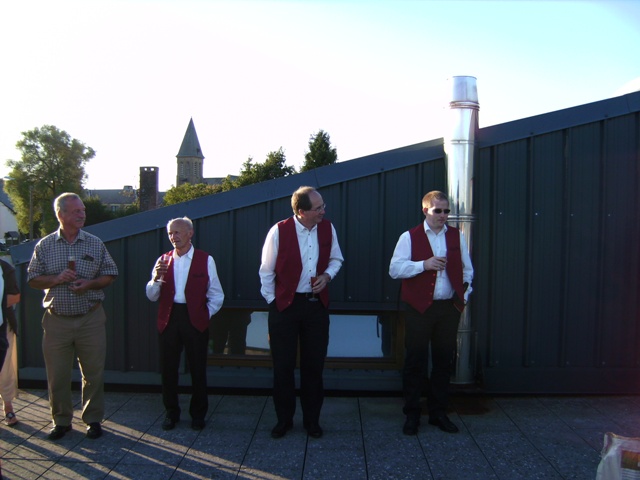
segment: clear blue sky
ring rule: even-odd
[[[193,118],[205,158],[204,175],[210,177],[237,174],[248,156],[261,163],[269,152],[283,147],[289,165],[301,167],[310,135],[321,129],[328,131],[341,161],[442,137],[444,106],[447,101],[447,78],[460,74],[477,77],[481,127],[614,97],[625,84],[640,79],[640,1],[374,1],[361,1],[69,0],[45,1],[19,0],[0,4],[0,175],[7,175],[6,159],[20,159],[15,146],[22,132],[51,123],[96,150],[97,156],[87,164],[88,188],[118,188],[139,183],[139,166],[159,166],[161,191],[175,184],[176,157],[189,120]]]

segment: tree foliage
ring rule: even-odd
[[[86,215],[85,226],[87,226],[95,224],[114,219],[115,217],[114,213],[109,210],[108,206],[103,203],[102,202],[99,197],[93,196],[88,198],[84,198],[83,202],[85,206],[85,211]]]
[[[113,212],[114,218],[119,218],[135,214],[140,213],[139,199],[136,203],[131,204],[117,210]]]
[[[268,154],[264,163],[254,163],[250,156],[244,163],[240,174],[236,177],[229,175],[219,184],[214,185],[200,184],[184,184],[177,187],[173,187],[166,192],[164,199],[164,205],[170,205],[195,199],[204,196],[228,191],[237,188],[277,178],[288,176],[296,173],[295,168],[291,166],[286,166],[286,157],[281,146],[278,151],[273,151]]]
[[[58,224],[52,205],[53,200],[61,193],[70,192],[81,194],[86,176],[84,167],[87,161],[95,156],[95,151],[78,140],[71,138],[68,133],[50,124],[22,133],[23,137],[15,146],[21,151],[21,160],[7,160],[6,165],[11,168],[9,175],[11,180],[5,183],[5,189],[16,209],[18,227],[23,232],[29,231],[29,213],[31,209],[33,217],[35,235],[42,236],[56,229]],[[32,205],[30,210],[30,200]]]
[[[268,154],[264,163],[254,163],[251,157],[245,162],[239,176],[234,183],[235,187],[241,187],[265,181],[288,176],[296,173],[295,167],[286,165],[286,156],[281,146],[277,151],[273,151]]]
[[[165,193],[164,200],[164,205],[171,205],[191,200],[216,193],[214,186],[211,186],[203,183],[199,184],[190,184],[186,183],[176,187],[172,187]]]
[[[329,134],[322,130],[319,130],[317,134],[311,136],[309,142],[309,151],[305,155],[305,161],[300,171],[303,172],[323,166],[333,164],[337,162],[337,152],[336,148],[332,147]]]

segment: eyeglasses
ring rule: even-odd
[[[446,209],[434,208],[432,211],[432,213],[437,214],[439,214],[438,215],[442,213],[447,214],[449,214],[451,210],[450,209]]]
[[[326,209],[326,204],[323,204],[315,208],[308,210],[309,211],[317,212],[318,213]]]

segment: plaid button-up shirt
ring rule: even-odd
[[[74,256],[76,261],[76,271],[78,279],[94,279],[104,275],[117,276],[118,270],[116,265],[102,241],[98,237],[81,230],[73,243],[68,243],[58,230],[43,238],[36,244],[28,269],[28,281],[43,275],[57,275],[67,268],[69,256]],[[68,316],[85,314],[97,303],[103,301],[105,296],[103,290],[89,290],[83,294],[79,294],[72,292],[67,284],[62,284],[44,290],[43,306],[54,310],[57,314]]]

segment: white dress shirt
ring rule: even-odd
[[[185,289],[194,252],[193,244],[189,251],[184,255],[180,256],[176,254],[175,249],[172,253],[172,258],[174,277],[175,290],[174,303],[179,303],[186,304]],[[207,293],[207,305],[210,317],[219,311],[224,301],[224,294],[218,277],[214,259],[209,254],[207,262],[209,281]],[[153,280],[155,273],[155,264],[151,274],[151,279],[146,286],[146,294],[149,300],[154,301],[159,299],[162,282]]]
[[[395,279],[411,278],[425,271],[424,261],[411,261],[411,239],[409,231],[405,231],[400,237],[395,248],[389,269],[389,275]],[[434,256],[445,257],[447,251],[445,235],[447,228],[446,224],[437,234],[431,229],[425,219],[423,225]],[[465,304],[472,290],[471,284],[473,277],[473,269],[466,241],[462,231],[460,231],[460,246],[463,269],[463,282],[470,284],[464,295]],[[441,300],[453,298],[454,292],[445,269],[437,272],[434,294],[434,300]]]
[[[316,270],[319,254],[319,248],[317,230],[317,224],[310,231],[294,216],[295,225],[303,268],[296,292],[311,292],[310,278],[316,275]],[[277,223],[269,231],[266,237],[262,252],[261,263],[259,273],[262,285],[261,292],[267,303],[271,303],[275,298],[275,269],[279,245],[279,229]],[[339,245],[335,229],[332,223],[332,243],[328,267],[325,271],[332,279],[336,276],[344,260]]]

